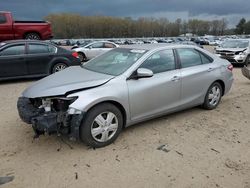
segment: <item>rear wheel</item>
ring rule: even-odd
[[[51,74],[52,73],[58,72],[68,67],[65,63],[56,63],[52,68]]]
[[[82,123],[81,128],[80,135],[83,142],[92,147],[95,148],[103,147],[112,143],[117,138],[120,133],[122,129],[123,123],[123,119],[122,115],[120,111],[117,107],[112,104],[108,103],[103,103],[92,108],[87,114],[85,119]]]
[[[25,35],[25,39],[34,40],[40,40],[41,39],[39,35],[40,34],[34,33],[29,33]]]
[[[210,110],[215,109],[218,105],[220,102],[222,95],[222,88],[220,84],[221,83],[215,82],[209,87],[209,88],[206,95],[203,105],[204,108]]]

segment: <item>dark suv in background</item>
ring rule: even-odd
[[[67,50],[49,42],[33,40],[16,40],[14,41],[7,41],[0,43],[0,80],[12,79],[12,78],[35,77],[42,77],[61,70],[69,66],[76,65],[80,65],[81,63],[77,53]]]

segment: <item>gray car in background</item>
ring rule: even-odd
[[[210,110],[216,108],[220,101],[222,96],[226,94],[230,89],[233,81],[232,66],[229,62],[218,57],[198,47],[181,45],[151,44],[146,45],[133,45],[121,48],[117,48],[93,59],[80,67],[71,67],[38,81],[24,91],[18,101],[17,107],[22,120],[32,125],[36,135],[58,133],[66,134],[72,139],[80,139],[92,147],[102,147],[111,143],[116,139],[123,128],[140,122],[195,106],[201,106],[206,109]]]

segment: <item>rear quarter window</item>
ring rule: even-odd
[[[6,23],[7,21],[6,17],[4,16],[6,15],[0,14],[0,24]]]

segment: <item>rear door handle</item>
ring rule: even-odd
[[[180,79],[180,77],[179,76],[175,76],[170,80],[173,81],[179,81]]]

